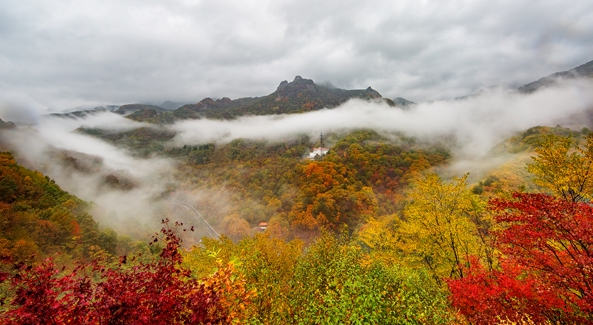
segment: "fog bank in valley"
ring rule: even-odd
[[[17,155],[19,162],[30,168],[38,170],[55,180],[62,188],[86,201],[91,201],[97,204],[96,214],[101,215],[98,221],[104,225],[108,225],[120,231],[133,231],[144,223],[149,223],[148,227],[155,229],[152,220],[160,219],[156,217],[155,203],[171,179],[170,173],[175,163],[169,159],[153,157],[149,159],[141,159],[133,157],[127,151],[95,138],[76,132],[78,127],[99,128],[115,132],[134,129],[145,124],[132,121],[114,113],[106,112],[81,118],[68,118],[48,116],[38,116],[36,126],[23,126],[0,134],[1,138]]]

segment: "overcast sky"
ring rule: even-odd
[[[30,110],[60,110],[80,106],[142,102],[183,101],[196,102],[205,97],[238,97],[266,95],[274,91],[282,80],[292,80],[296,75],[348,89],[372,87],[388,98],[400,96],[418,102],[458,97],[492,85],[518,86],[555,72],[570,69],[593,59],[593,0],[579,0],[421,1],[300,0],[296,1],[230,0],[203,1],[193,0],[1,0],[0,5],[0,111],[9,106]]]

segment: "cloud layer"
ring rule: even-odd
[[[496,144],[515,133],[537,125],[554,125],[558,123],[568,123],[570,117],[593,107],[593,80],[574,80],[553,88],[544,89],[529,95],[524,95],[512,90],[501,88],[492,88],[484,91],[478,95],[461,100],[436,101],[417,105],[408,110],[390,107],[383,103],[371,103],[359,100],[352,100],[337,108],[293,115],[244,117],[233,121],[207,120],[190,120],[179,122],[172,127],[179,134],[172,140],[175,146],[211,142],[227,142],[236,138],[280,140],[302,133],[316,137],[320,131],[327,132],[366,128],[388,133],[399,132],[427,141],[449,137],[456,139],[457,146],[456,153],[460,156],[483,156]],[[576,121],[579,127],[588,126],[589,121]]]
[[[401,96],[414,101],[428,101],[467,95],[482,87],[501,84],[521,85],[557,71],[569,69],[593,59],[593,4],[589,1],[577,0],[568,5],[562,0],[538,1],[336,1],[244,1],[230,0],[214,1],[184,0],[160,1],[132,0],[128,1],[98,0],[67,2],[54,0],[34,1],[5,0],[0,3],[0,119],[3,104],[31,109],[67,109],[74,106],[171,100],[196,102],[205,97],[230,97],[257,96],[271,93],[281,81],[299,75],[320,82],[329,81],[340,88],[364,88],[371,86],[387,97]]]

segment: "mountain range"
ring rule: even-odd
[[[282,81],[274,92],[266,96],[232,99],[225,97],[219,99],[205,98],[196,103],[188,104],[166,101],[159,106],[144,104],[130,104],[119,106],[114,105],[97,107],[89,110],[79,110],[66,113],[55,113],[50,115],[75,118],[107,111],[111,111],[136,121],[160,124],[171,124],[178,120],[207,118],[212,119],[233,119],[246,115],[269,115],[298,113],[336,107],[351,99],[358,99],[374,101],[382,101],[393,107],[407,108],[415,103],[399,96],[393,99],[385,98],[378,92],[372,88],[349,90],[337,88],[330,84],[316,84],[313,80],[296,76],[292,82]],[[533,93],[539,89],[555,85],[561,80],[586,77],[593,78],[593,60],[568,71],[558,72],[522,86],[517,89],[520,93]]]
[[[266,96],[241,98],[233,100],[227,97],[219,99],[206,98],[197,103],[184,105],[176,110],[164,112],[153,109],[146,109],[142,112],[136,112],[128,117],[138,121],[165,124],[179,120],[204,118],[215,119],[233,119],[246,115],[269,115],[298,113],[336,107],[351,99],[373,100],[382,101],[391,106],[405,106],[413,103],[404,99],[399,99],[397,103],[390,99],[385,98],[375,90],[370,87],[365,89],[349,90],[337,88],[330,85],[323,85],[317,84],[312,80],[296,76],[292,82],[282,81],[274,92]]]
[[[161,124],[169,124],[179,120],[204,118],[217,119],[232,119],[246,115],[269,115],[298,113],[336,107],[351,99],[382,101],[393,107],[407,107],[415,103],[400,97],[393,99],[385,98],[378,92],[372,88],[349,90],[337,88],[328,84],[317,84],[312,80],[296,76],[292,82],[282,81],[274,92],[266,96],[232,99],[225,97],[219,99],[205,98],[197,103],[183,105],[174,109],[179,103],[167,102],[162,103],[166,108],[160,106],[143,104],[131,104],[119,106],[99,107],[89,110],[81,110],[65,113],[55,113],[50,115],[64,117],[77,118],[107,111],[111,111],[137,121]]]

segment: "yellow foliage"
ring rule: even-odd
[[[290,234],[290,225],[286,219],[280,215],[276,215],[270,219],[269,224],[266,230],[266,233],[273,237],[284,239],[287,239]]]
[[[223,323],[226,324],[244,324],[249,317],[249,313],[247,313],[247,309],[251,302],[257,295],[255,289],[249,290],[244,276],[235,270],[235,266],[232,262],[225,265],[220,261],[218,261],[218,267],[214,274],[203,280],[206,288],[216,294],[219,298],[218,304],[217,308],[221,308],[223,312],[227,316]],[[221,312],[221,310],[216,310],[212,312]]]
[[[235,244],[227,238],[222,238],[218,240],[204,238],[201,247],[193,247],[191,251],[183,253],[183,267],[191,270],[194,277],[201,278],[208,276],[207,285],[222,291],[215,291],[225,295],[229,308],[235,308],[235,323],[243,323],[244,317],[253,317],[259,319],[264,323],[271,323],[270,319],[289,310],[288,299],[292,289],[289,284],[294,275],[294,269],[298,259],[302,254],[303,243],[298,240],[287,242],[281,239],[272,237],[266,233],[251,237],[247,237]]]
[[[586,201],[592,199],[593,187],[593,135],[587,135],[585,147],[581,148],[578,144],[573,145],[573,140],[569,137],[562,137],[554,135],[549,135],[545,137],[540,146],[535,149],[537,156],[532,157],[533,163],[527,164],[527,170],[534,175],[534,183],[552,191],[557,196],[573,202]]]
[[[357,235],[357,240],[370,249],[370,260],[375,261],[380,261],[387,265],[394,265],[400,263],[402,258],[401,249],[402,243],[400,234],[397,231],[401,224],[401,220],[395,215],[391,215],[378,220],[372,219],[361,228]]]
[[[469,265],[469,256],[480,256],[491,265],[492,262],[492,252],[490,248],[488,235],[490,223],[488,216],[485,212],[485,202],[468,190],[465,182],[467,175],[461,178],[455,178],[450,182],[444,182],[437,174],[430,174],[415,181],[413,188],[408,194],[407,198],[410,203],[404,208],[404,215],[405,219],[398,231],[401,237],[400,247],[410,262],[415,263],[423,263],[439,277],[463,277],[463,268]]]
[[[225,217],[221,223],[220,227],[224,233],[228,235],[231,239],[236,240],[249,236],[250,232],[251,232],[251,228],[249,224],[245,219],[241,218],[238,214],[234,213]]]

